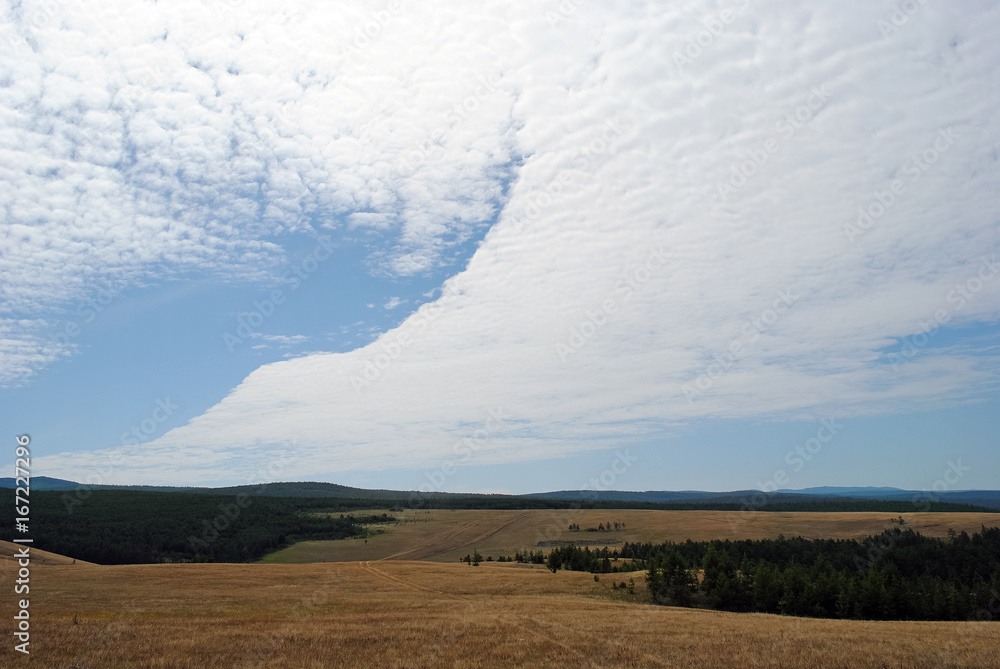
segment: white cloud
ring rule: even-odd
[[[392,310],[408,301],[404,300],[397,296],[392,296],[382,307],[387,310]]]
[[[312,338],[306,335],[269,335],[255,332],[250,335],[251,339],[257,339],[266,343],[253,346],[252,348],[268,348],[270,344],[276,345],[282,348],[286,348],[308,342]]]
[[[64,332],[56,333],[63,336],[52,339],[43,338],[40,333],[52,325],[40,319],[16,319],[0,318],[0,387],[17,386],[29,381],[48,365],[60,358],[70,355],[75,349],[70,336]]]
[[[340,4],[318,12],[311,3],[181,4],[169,8],[122,2],[99,6],[25,2],[4,11],[12,18],[0,27],[0,196],[0,310],[35,317],[84,298],[110,276],[127,275],[132,283],[192,271],[215,272],[229,280],[263,278],[285,255],[272,236],[315,228],[365,228],[378,234],[377,270],[411,275],[434,267],[444,251],[484,228],[501,200],[501,183],[509,174],[511,93],[496,89],[460,127],[464,133],[483,133],[481,147],[448,125],[447,109],[476,88],[478,75],[494,75],[498,67],[490,49],[435,12],[400,13]],[[459,53],[465,69],[444,79],[439,76]],[[428,40],[449,44],[446,50],[422,53]],[[17,376],[12,366],[0,375]]]
[[[203,22],[179,13],[144,19],[146,45],[130,47],[86,76],[129,80],[124,62],[163,63],[165,82],[117,117],[130,121],[128,143],[107,129],[107,146],[134,161],[126,171],[72,157],[70,109],[101,106],[70,86],[46,99],[41,64],[25,59],[29,83],[2,93],[45,102],[60,133],[38,134],[20,120],[17,192],[6,208],[22,221],[53,221],[74,193],[71,180],[43,176],[69,170],[95,214],[68,213],[64,223],[12,226],[4,244],[27,243],[49,268],[70,257],[50,240],[142,264],[231,263],[251,252],[256,269],[276,250],[255,239],[266,231],[294,225],[302,213],[349,215],[352,227],[395,231],[378,262],[398,273],[421,272],[503,210],[464,270],[395,329],[357,351],[301,357],[260,367],[211,410],[149,444],[123,475],[146,481],[192,479],[206,450],[233,472],[266,458],[267,446],[293,440],[300,454],[294,476],[327,477],[346,470],[438,466],[499,407],[509,419],[472,452],[476,464],[550,458],[664,434],[674,425],[714,417],[804,417],[904,411],[968,399],[996,385],[996,354],[931,346],[901,366],[888,365],[885,353],[942,309],[956,326],[1000,318],[1000,281],[990,278],[960,307],[948,297],[980,272],[1000,240],[995,220],[999,91],[988,83],[1000,62],[998,9],[925,5],[896,32],[883,38],[878,25],[892,3],[855,2],[826,7],[799,2],[750,6],[682,68],[677,57],[727,3],[583,5],[553,27],[539,6],[487,5],[476,11],[409,5],[364,48],[344,61],[335,50],[365,13],[320,17],[290,7],[291,23],[248,9]],[[57,274],[14,267],[7,301],[42,300]],[[846,230],[898,178],[906,188],[853,244]],[[736,340],[744,352],[692,402],[683,394]],[[950,128],[958,138],[913,180],[912,162]],[[47,472],[70,474],[83,455],[43,458]],[[260,181],[268,208],[238,225],[256,205],[242,190]],[[780,290],[795,294],[793,306],[770,317]],[[169,27],[169,39],[155,41],[158,20]]]

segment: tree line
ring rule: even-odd
[[[729,611],[774,613],[799,616],[880,620],[952,620],[991,619],[1000,612],[1000,528],[984,528],[973,534],[950,532],[947,540],[925,537],[912,530],[893,528],[862,540],[810,540],[799,537],[770,540],[719,541],[652,544],[626,544],[618,551],[595,551],[570,545],[554,549],[547,558],[549,568],[605,573],[611,571],[645,570],[652,601],[657,604],[704,607]],[[613,563],[616,557],[624,561],[620,566]]]
[[[626,526],[624,522],[614,521],[609,521],[605,523],[599,523],[597,527],[588,527],[583,529],[583,531],[590,532],[601,532],[614,530],[625,529]],[[568,527],[569,531],[581,531],[581,526],[577,523],[570,523]]]
[[[336,539],[367,536],[368,530],[362,525],[393,522],[395,518],[388,514],[356,516],[339,513],[338,500],[327,498],[290,498],[204,495],[195,493],[110,490],[94,490],[83,500],[68,507],[60,491],[32,491],[29,533],[35,547],[97,564],[124,564],[170,562],[252,562],[269,553],[305,539]],[[0,526],[0,538],[10,541],[16,533],[11,525]],[[2,491],[3,504],[13,505],[13,490]]]

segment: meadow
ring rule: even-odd
[[[703,541],[707,540],[774,539],[779,536],[838,539],[858,539],[879,534],[886,528],[901,527],[913,529],[926,536],[944,538],[950,528],[971,533],[985,527],[1000,526],[1000,513],[970,513],[792,512],[681,511],[616,509],[448,510],[435,509],[393,512],[399,522],[372,527],[382,533],[364,538],[333,541],[304,541],[264,557],[264,563],[301,563],[392,559],[455,562],[475,548],[484,556],[513,555],[516,551],[550,547],[558,542],[572,542],[593,547],[620,547],[624,542]],[[600,532],[585,531],[610,522],[613,530]],[[569,524],[579,524],[581,531],[568,531]],[[901,516],[906,523],[901,526],[891,521]],[[624,529],[614,529],[614,522],[624,523]],[[358,510],[358,516],[375,512]]]
[[[640,603],[647,597],[642,573],[634,574],[634,593],[610,588],[609,578],[596,581],[591,574],[568,572],[554,574],[540,567],[488,563],[479,568],[430,562],[386,561],[299,565],[241,565],[209,564],[110,566],[36,564],[32,577],[32,666],[84,669],[245,669],[490,667],[695,667],[938,668],[999,667],[1000,625],[994,622],[941,623],[836,621],[670,608]],[[12,574],[9,559],[2,564],[5,588]]]
[[[814,667],[824,669],[1000,667],[1000,623],[993,620],[953,622],[888,622],[816,619],[651,605],[645,572],[597,575],[561,570],[555,574],[540,565],[487,562],[476,568],[457,561],[474,545],[483,555],[508,553],[539,541],[581,540],[602,542],[768,538],[800,535],[812,538],[861,538],[898,525],[898,516],[882,513],[734,513],[711,511],[597,510],[555,511],[430,510],[399,513],[396,524],[372,526],[384,532],[361,539],[301,543],[267,557],[273,564],[168,564],[100,566],[33,549],[31,584],[31,665],[64,669],[233,669],[501,667]],[[931,537],[1000,524],[1000,514],[978,513],[903,514],[905,525]],[[0,541],[0,586],[9,591],[16,573],[12,544]],[[13,615],[13,597],[6,597],[0,615]],[[588,532],[584,529],[611,521],[612,531]],[[581,531],[569,532],[570,523],[580,524]]]

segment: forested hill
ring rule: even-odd
[[[716,502],[657,504],[638,502],[540,499],[506,496],[453,496],[406,500],[357,499],[326,497],[282,497],[126,490],[75,490],[31,491],[29,531],[35,547],[92,562],[107,564],[183,561],[246,562],[302,540],[335,539],[366,536],[377,524],[394,521],[394,512],[417,508],[510,509],[549,509],[564,508],[716,510],[739,511],[746,507],[738,503]],[[911,502],[900,502],[844,499],[761,504],[750,511],[873,511],[904,514],[916,510]],[[930,501],[924,511],[976,511],[975,507]],[[15,489],[0,490],[0,503],[14,509]],[[0,540],[16,539],[14,524],[0,526]]]
[[[518,495],[407,491],[357,488],[326,482],[281,482],[225,487],[194,487],[83,485],[71,481],[46,477],[34,477],[31,482],[34,490],[111,490],[279,497],[334,498],[349,500],[371,500],[403,507],[421,506],[425,508],[563,508],[567,502],[576,502],[585,508],[626,508],[779,510],[828,511],[976,511],[1000,509],[1000,491],[947,491],[941,492],[909,491],[893,488],[817,488],[798,491],[779,491],[765,494],[758,490],[720,492],[702,491],[657,491],[569,490]],[[15,488],[14,478],[0,478],[0,488]],[[868,502],[892,502],[891,506]]]
[[[223,496],[202,494],[112,490],[92,491],[82,499],[64,491],[35,491],[30,494],[30,516],[28,531],[33,547],[98,564],[174,562],[248,562],[301,540],[336,539],[368,536],[368,525],[391,522],[396,519],[386,513],[351,515],[351,509],[327,499]],[[14,524],[0,525],[0,539],[10,541],[17,537]],[[0,492],[0,503],[14,508],[14,489]]]

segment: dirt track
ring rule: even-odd
[[[497,524],[493,522],[489,522],[485,519],[472,521],[447,531],[442,534],[430,537],[427,542],[422,546],[393,554],[379,559],[384,560],[426,560],[457,549],[466,548],[473,549],[477,542],[483,541],[497,534],[515,522],[526,519],[530,514],[524,513],[516,517]],[[485,527],[492,526],[489,530],[481,531]]]
[[[288,563],[345,562],[397,560],[455,562],[476,548],[485,557],[513,556],[517,552],[574,542],[594,548],[618,548],[625,542],[643,542],[757,539],[788,537],[856,539],[879,534],[885,529],[900,526],[893,523],[900,514],[869,512],[851,513],[684,511],[631,510],[562,510],[440,510],[404,511],[396,514],[399,522],[388,525],[372,525],[374,534],[365,538],[330,541],[302,542],[265,558],[264,562]],[[948,530],[975,532],[982,526],[1000,526],[1000,513],[905,513],[906,527],[931,537],[946,537]],[[613,526],[615,522],[622,525],[612,531],[597,531],[598,525]],[[569,524],[580,525],[582,531],[568,531]]]

